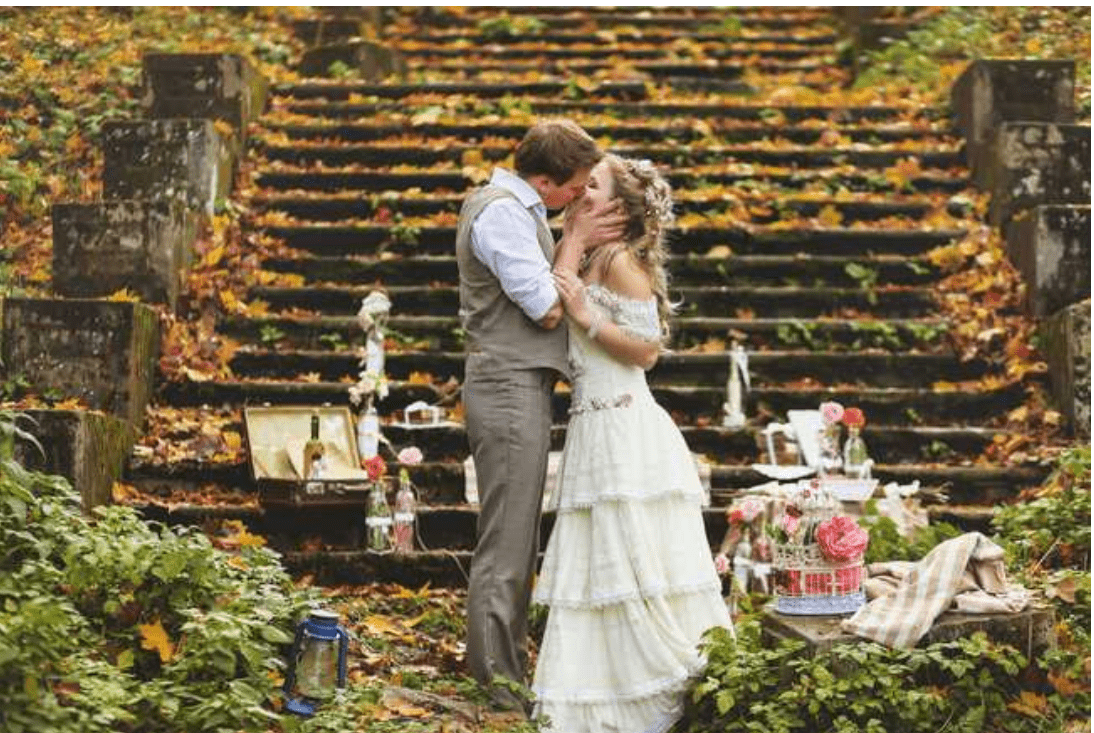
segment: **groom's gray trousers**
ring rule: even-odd
[[[463,388],[467,434],[474,460],[480,506],[477,528],[477,543],[472,562],[468,595],[467,663],[472,676],[486,686],[497,674],[524,685],[527,662],[528,609],[539,546],[539,527],[552,419],[551,398],[558,373],[551,369],[493,370],[477,369],[474,356],[468,359]]]

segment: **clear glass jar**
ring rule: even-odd
[[[843,454],[844,471],[849,476],[856,478],[868,478],[869,466],[868,467],[869,456],[866,445],[860,434],[860,427],[854,426],[848,428],[848,437],[844,445]]]

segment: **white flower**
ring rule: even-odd
[[[363,299],[361,307],[357,315],[358,321],[364,331],[369,332],[382,318],[387,316],[391,308],[391,301],[380,291],[371,291],[367,297]]]

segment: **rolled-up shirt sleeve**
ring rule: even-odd
[[[549,264],[541,249],[536,236],[536,223],[532,213],[513,200],[502,199],[489,204],[478,216],[471,229],[471,246],[475,255],[499,280],[506,295],[517,304],[528,317],[535,321],[542,319],[558,299]]]

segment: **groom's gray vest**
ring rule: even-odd
[[[456,253],[459,270],[460,315],[469,355],[482,354],[476,361],[476,367],[484,369],[520,369],[551,368],[563,375],[568,375],[568,339],[565,320],[555,329],[544,329],[534,322],[506,295],[498,279],[474,254],[471,244],[471,227],[484,208],[492,202],[507,196],[520,202],[515,195],[500,186],[486,185],[469,194],[461,209],[456,239]],[[554,263],[554,241],[552,233],[540,216],[530,212],[536,222],[538,242],[548,262]]]

